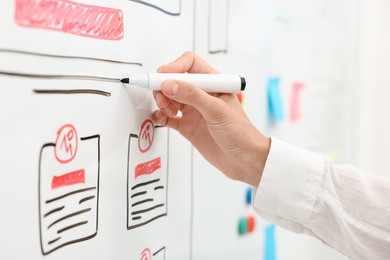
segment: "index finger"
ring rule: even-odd
[[[162,66],[158,68],[158,72],[163,73],[183,73],[187,72],[192,73],[202,73],[211,74],[220,73],[212,67],[206,62],[201,58],[194,53],[192,52],[185,52],[178,58],[174,61],[168,64]]]

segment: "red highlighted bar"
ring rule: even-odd
[[[81,169],[76,171],[70,172],[60,176],[54,176],[52,180],[52,189],[61,188],[59,187],[69,186],[82,183],[85,183],[85,169]]]
[[[135,168],[135,178],[137,178],[142,175],[147,175],[151,174],[157,170],[161,168],[161,158],[159,157],[155,159],[144,163],[138,164]]]
[[[121,10],[91,5],[81,4],[65,0],[15,0],[15,21],[18,25],[31,28],[37,28],[64,32],[81,36],[107,40],[119,40],[123,38],[124,34],[124,29],[123,14]]]

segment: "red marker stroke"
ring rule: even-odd
[[[107,40],[119,40],[123,38],[124,34],[124,29],[123,14],[121,10],[91,5],[81,4],[75,2],[64,0],[15,0],[15,21],[18,25],[31,28],[37,28],[64,32],[81,36]]]
[[[138,164],[135,168],[135,178],[137,178],[142,175],[146,175],[151,174],[157,170],[161,168],[161,158],[159,157],[157,158],[152,160],[144,163]]]
[[[52,180],[52,189],[60,188],[62,187],[69,186],[81,183],[85,183],[85,169],[82,169],[64,174],[60,176],[54,176]]]

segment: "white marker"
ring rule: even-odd
[[[169,79],[182,81],[190,83],[197,87],[198,87],[207,92],[212,93],[237,93],[241,91],[245,90],[246,84],[245,78],[238,75],[230,74],[201,74],[179,73],[149,73],[145,74],[121,79],[121,82],[151,90],[161,90],[161,86],[164,81]]]

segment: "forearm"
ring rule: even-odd
[[[334,165],[329,158],[285,144],[273,138],[270,151],[260,184],[255,196],[254,207],[259,214],[270,221],[292,231],[308,234],[319,239],[345,254],[355,259],[387,259],[390,254],[390,181],[385,178],[370,174],[365,174],[352,167]]]

